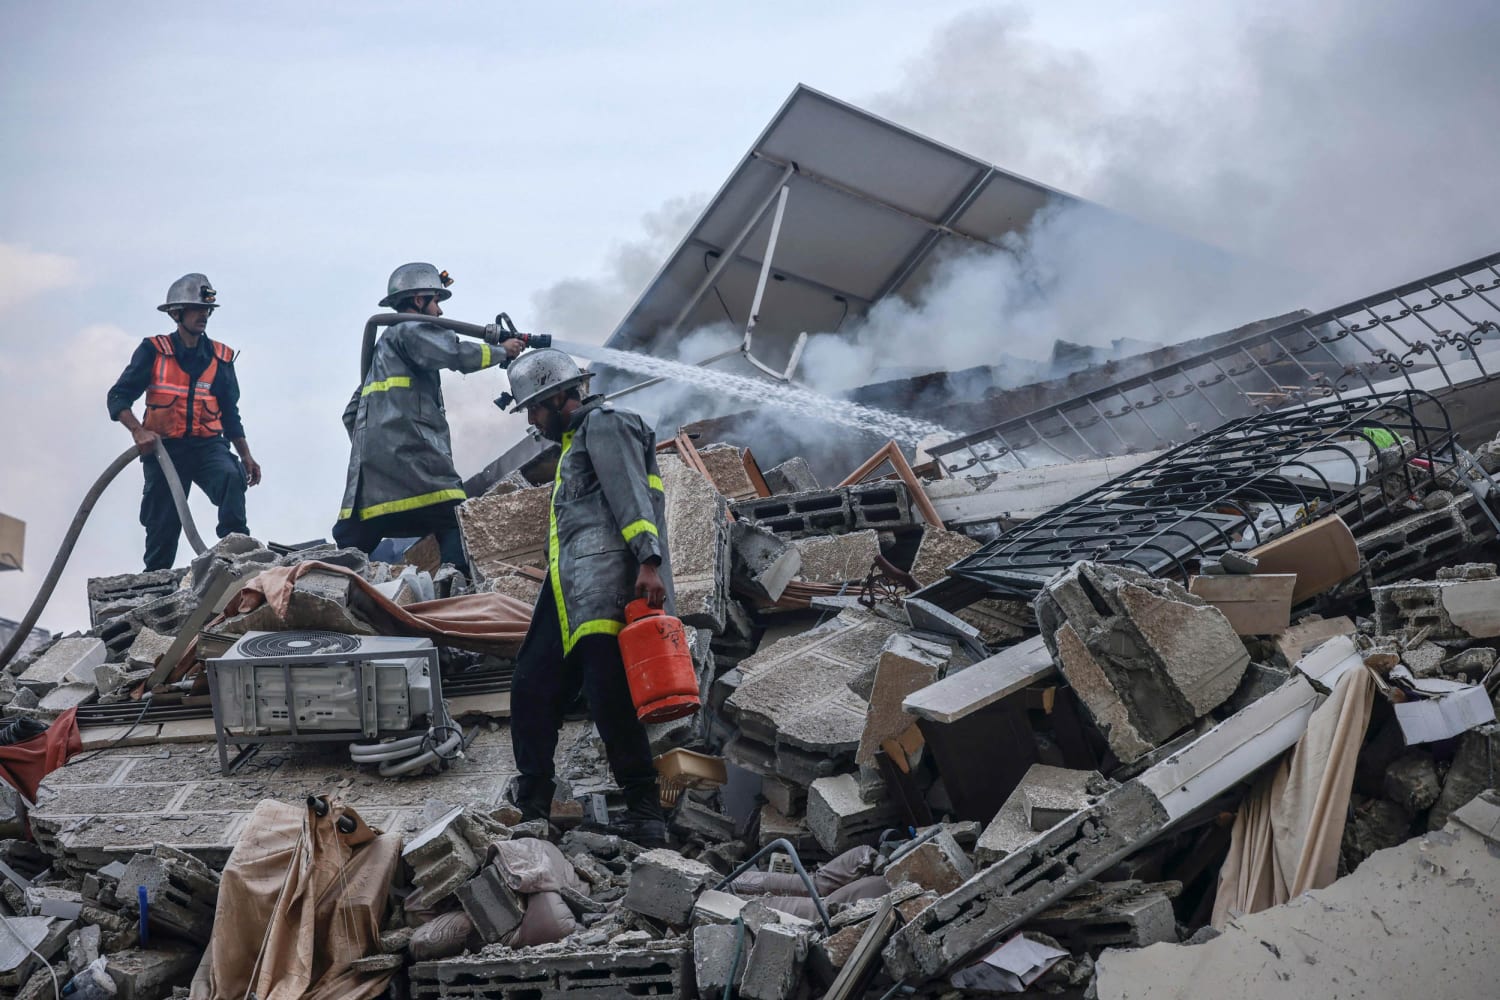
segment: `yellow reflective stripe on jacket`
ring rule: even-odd
[[[622,535],[625,541],[629,542],[640,533],[647,532],[653,536],[658,536],[658,530],[655,524],[645,519],[640,519],[622,528]]]
[[[450,500],[462,500],[468,497],[463,489],[445,489],[403,499],[390,501],[360,509],[359,516],[361,520],[373,518],[379,516],[418,508]]]
[[[411,384],[411,376],[393,376],[386,379],[373,382],[364,386],[361,392],[361,397],[376,392],[382,392],[394,388],[409,388]]]
[[[481,368],[486,368],[491,366],[491,349],[488,343],[484,343],[480,345],[482,350],[481,359]]]
[[[664,492],[664,485],[660,476],[655,474],[648,474],[648,484],[649,488],[662,492]]]
[[[556,470],[554,489],[549,506],[549,545],[548,550],[549,574],[560,627],[565,657],[571,650],[573,641],[570,634],[559,568],[560,559],[557,515],[555,509],[556,499],[561,487],[563,463],[570,449],[575,432],[567,431],[562,436],[561,447]]]
[[[353,514],[352,508],[345,508],[340,510],[338,516],[338,520],[345,520],[351,518]]]
[[[565,643],[566,650],[570,650],[582,637],[594,634],[619,635],[624,627],[624,622],[605,619],[588,621],[580,626]]]

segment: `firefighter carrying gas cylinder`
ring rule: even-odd
[[[518,775],[511,795],[526,819],[549,817],[554,788],[554,755],[564,710],[582,690],[604,745],[608,763],[626,801],[626,823],[619,833],[644,847],[665,845],[666,831],[648,736],[635,711],[618,642],[626,604],[637,596],[671,612],[672,590],[663,487],[656,460],[654,432],[641,417],[585,393],[589,377],[562,351],[543,349],[530,352],[509,368],[513,412],[526,411],[529,422],[542,436],[561,445],[551,502],[547,574],[513,675],[511,733]]]
[[[247,532],[245,490],[261,481],[261,468],[252,456],[238,412],[239,387],[234,367],[236,351],[207,337],[205,330],[211,313],[218,307],[216,292],[202,273],[189,273],[173,283],[158,310],[168,314],[177,324],[171,333],[143,339],[107,397],[109,415],[129,429],[142,455],[145,479],[140,518],[146,530],[145,570],[170,568],[175,560],[181,523],[165,477],[152,450],[160,438],[187,491],[198,484],[218,510],[217,536]],[[145,419],[137,420],[131,406],[145,393]],[[231,453],[227,441],[232,441],[240,458]]]
[[[429,263],[409,263],[394,270],[379,306],[411,314],[411,321],[391,325],[378,340],[362,385],[356,389],[343,417],[352,444],[344,497],[332,535],[337,544],[372,552],[382,539],[436,535],[443,561],[468,570],[454,508],[467,497],[454,465],[440,379],[442,368],[468,373],[507,363],[523,350],[523,341],[511,337],[495,345],[462,340],[451,331],[421,320],[444,315],[438,304],[451,296],[452,278]]]

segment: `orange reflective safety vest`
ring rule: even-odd
[[[144,427],[166,438],[210,437],[222,434],[219,402],[212,392],[212,386],[220,363],[232,363],[237,353],[222,343],[211,341],[212,357],[203,372],[195,379],[191,378],[175,358],[172,335],[161,335],[151,338],[157,353],[151,382],[147,388]]]

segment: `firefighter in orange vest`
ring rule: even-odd
[[[238,411],[239,388],[234,368],[235,351],[205,335],[209,315],[217,306],[215,292],[205,275],[192,272],[173,282],[159,311],[167,313],[177,324],[173,333],[145,338],[108,395],[108,413],[130,431],[141,453],[145,480],[140,519],[146,530],[145,567],[148,571],[173,567],[181,526],[163,471],[153,453],[156,441],[162,440],[186,491],[198,484],[218,510],[217,534],[221,538],[231,533],[247,533],[245,490],[261,481],[261,468],[251,454]],[[131,406],[145,393],[145,420],[137,420]],[[239,458],[230,452],[231,440]]]

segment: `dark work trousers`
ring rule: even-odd
[[[451,501],[383,515],[363,520],[353,517],[337,521],[332,530],[333,540],[341,547],[355,547],[369,555],[384,538],[424,537],[434,533],[438,542],[442,561],[453,565],[470,576],[456,517],[456,506],[460,501]]]
[[[631,813],[645,818],[661,818],[656,773],[645,727],[637,717],[625,673],[617,636],[591,634],[580,639],[566,658],[562,655],[561,633],[550,578],[544,582],[528,633],[518,655],[511,688],[511,735],[518,776],[516,793],[519,806],[547,811],[554,791],[554,758],[564,711],[582,689],[589,706],[590,716],[604,742],[609,767]]]
[[[231,533],[249,534],[246,517],[246,481],[244,468],[223,436],[165,439],[164,444],[180,479],[186,496],[196,484],[218,509],[217,536],[222,538]],[[143,456],[144,484],[140,520],[146,530],[145,571],[171,568],[175,561],[181,524],[165,475],[157,459],[153,456]]]

